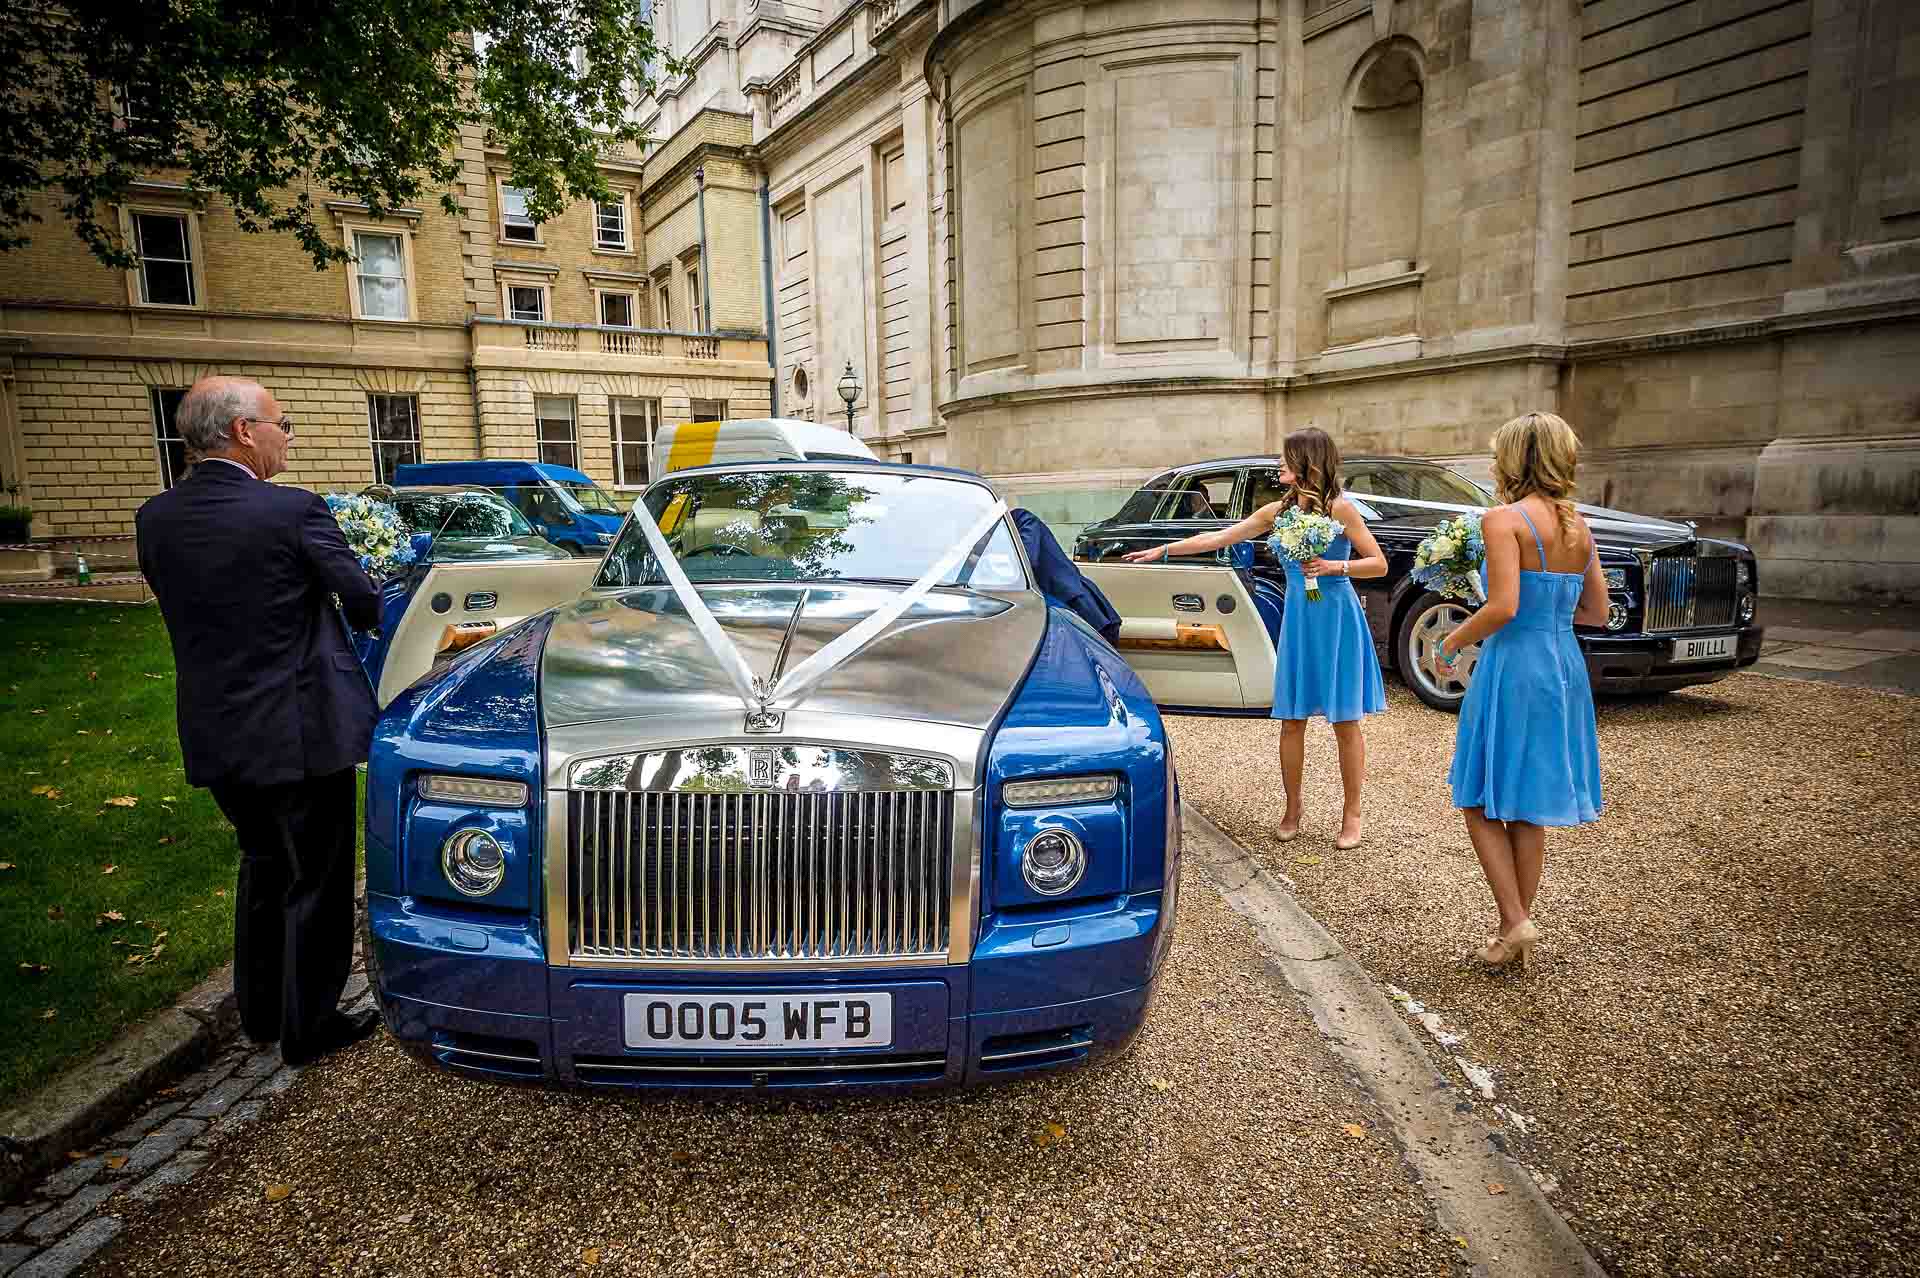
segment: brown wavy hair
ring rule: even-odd
[[[1329,435],[1317,428],[1305,428],[1285,436],[1282,449],[1283,458],[1297,479],[1288,500],[1304,497],[1309,511],[1330,515],[1333,503],[1342,495],[1339,449]]]
[[[1537,493],[1553,506],[1562,537],[1570,541],[1576,534],[1575,490],[1579,440],[1570,424],[1554,413],[1532,412],[1511,419],[1497,430],[1492,441],[1493,477],[1500,501],[1512,504]]]

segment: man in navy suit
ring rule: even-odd
[[[371,1033],[374,1016],[347,1017],[336,1008],[351,966],[356,805],[355,764],[366,760],[377,709],[366,677],[348,644],[332,595],[358,629],[378,622],[378,595],[319,495],[266,481],[285,470],[294,426],[265,387],[242,379],[212,376],[195,383],[179,406],[176,422],[189,450],[200,458],[186,480],[145,502],[136,517],[139,564],[164,616],[176,661],[178,729],[188,783],[207,788],[233,825],[241,853],[236,906],[235,988],[243,1029],[256,1042],[278,1041],[287,1064],[306,1063]]]

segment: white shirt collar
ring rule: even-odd
[[[218,462],[229,465],[241,470],[248,475],[257,479],[259,478],[252,468],[241,462],[228,458],[215,456],[203,458],[203,462]]]

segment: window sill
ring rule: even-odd
[[[595,244],[592,251],[597,254],[602,255],[628,257],[637,257],[637,250],[630,248],[623,248],[597,244]]]
[[[545,249],[550,246],[543,240],[525,240],[511,239],[501,235],[497,240],[499,246],[535,249]]]
[[[206,305],[199,303],[177,304],[136,301],[131,304],[133,309],[145,311],[185,313],[201,313],[206,311]]]

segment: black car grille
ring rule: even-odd
[[[1654,559],[1647,575],[1644,631],[1653,633],[1733,625],[1736,617],[1738,560],[1728,557],[1665,556]]]

